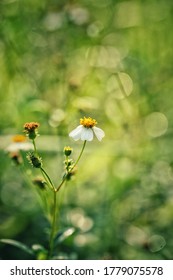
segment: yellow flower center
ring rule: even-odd
[[[83,120],[81,117],[80,122],[80,124],[87,128],[91,128],[95,126],[97,123],[97,121],[96,120],[89,117],[89,118],[84,117]]]
[[[26,141],[26,137],[23,135],[15,135],[14,137],[13,135],[12,141],[16,143],[23,142],[25,142]]]

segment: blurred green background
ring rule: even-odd
[[[61,228],[75,227],[74,234],[62,242],[57,248],[58,258],[79,259],[173,259],[173,159],[172,131],[173,123],[173,100],[172,96],[173,76],[173,2],[169,0],[122,1],[118,0],[68,0],[0,0],[0,177],[0,238],[11,238],[25,243],[30,246],[39,242],[46,246],[45,229],[49,225],[43,213],[36,187],[27,184],[18,167],[14,166],[4,149],[10,144],[12,134],[22,133],[24,122],[36,121],[40,123],[38,147],[44,161],[44,166],[54,181],[59,183],[63,170],[63,147],[70,144],[74,149],[73,155],[76,159],[82,144],[79,140],[77,143],[68,137],[68,133],[77,126],[81,117],[86,116],[96,118],[99,127],[105,131],[106,136],[100,144],[96,139],[87,145],[83,156],[78,166],[78,172],[74,180],[68,183],[61,192],[61,204],[59,223]],[[11,245],[0,244],[0,259],[27,259],[31,257]],[[27,172],[31,178],[38,174],[26,163]]]

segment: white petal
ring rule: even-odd
[[[105,136],[105,134],[103,130],[95,126],[94,125],[93,129],[96,136],[99,141],[101,141],[104,136]]]
[[[31,143],[11,143],[6,149],[7,152],[18,152],[20,150],[26,151],[34,149],[33,148],[33,147]]]
[[[22,143],[21,142],[20,147],[19,149],[25,151],[32,150],[33,148],[32,144],[30,143]]]
[[[86,128],[84,126],[81,134],[81,140],[92,141],[93,139],[93,132],[91,128]]]
[[[84,126],[80,125],[79,126],[69,133],[70,138],[71,137],[76,141],[80,139],[81,138],[81,134],[83,129],[83,127]]]
[[[11,143],[6,149],[7,152],[17,152],[19,149],[18,145],[15,144],[17,143]]]

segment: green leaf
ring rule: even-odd
[[[38,251],[36,252],[41,251],[48,251],[40,244],[33,244],[32,246],[32,250],[34,251]]]
[[[58,233],[55,238],[55,245],[56,245],[62,242],[69,237],[75,232],[75,228],[71,227],[72,228],[69,228],[63,231],[58,232]]]
[[[38,244],[33,244],[32,246],[32,250],[34,251],[36,255],[36,259],[39,260],[46,260],[48,257],[48,252],[42,245]]]
[[[33,251],[27,246],[24,244],[18,241],[10,239],[0,239],[0,243],[1,242],[5,244],[8,244],[16,247],[28,253],[29,254],[34,255]]]

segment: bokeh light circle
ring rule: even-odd
[[[163,113],[159,112],[154,112],[152,113],[146,117],[145,122],[145,128],[148,135],[152,137],[158,137],[166,133],[166,132],[168,128],[168,122],[167,118]]]

